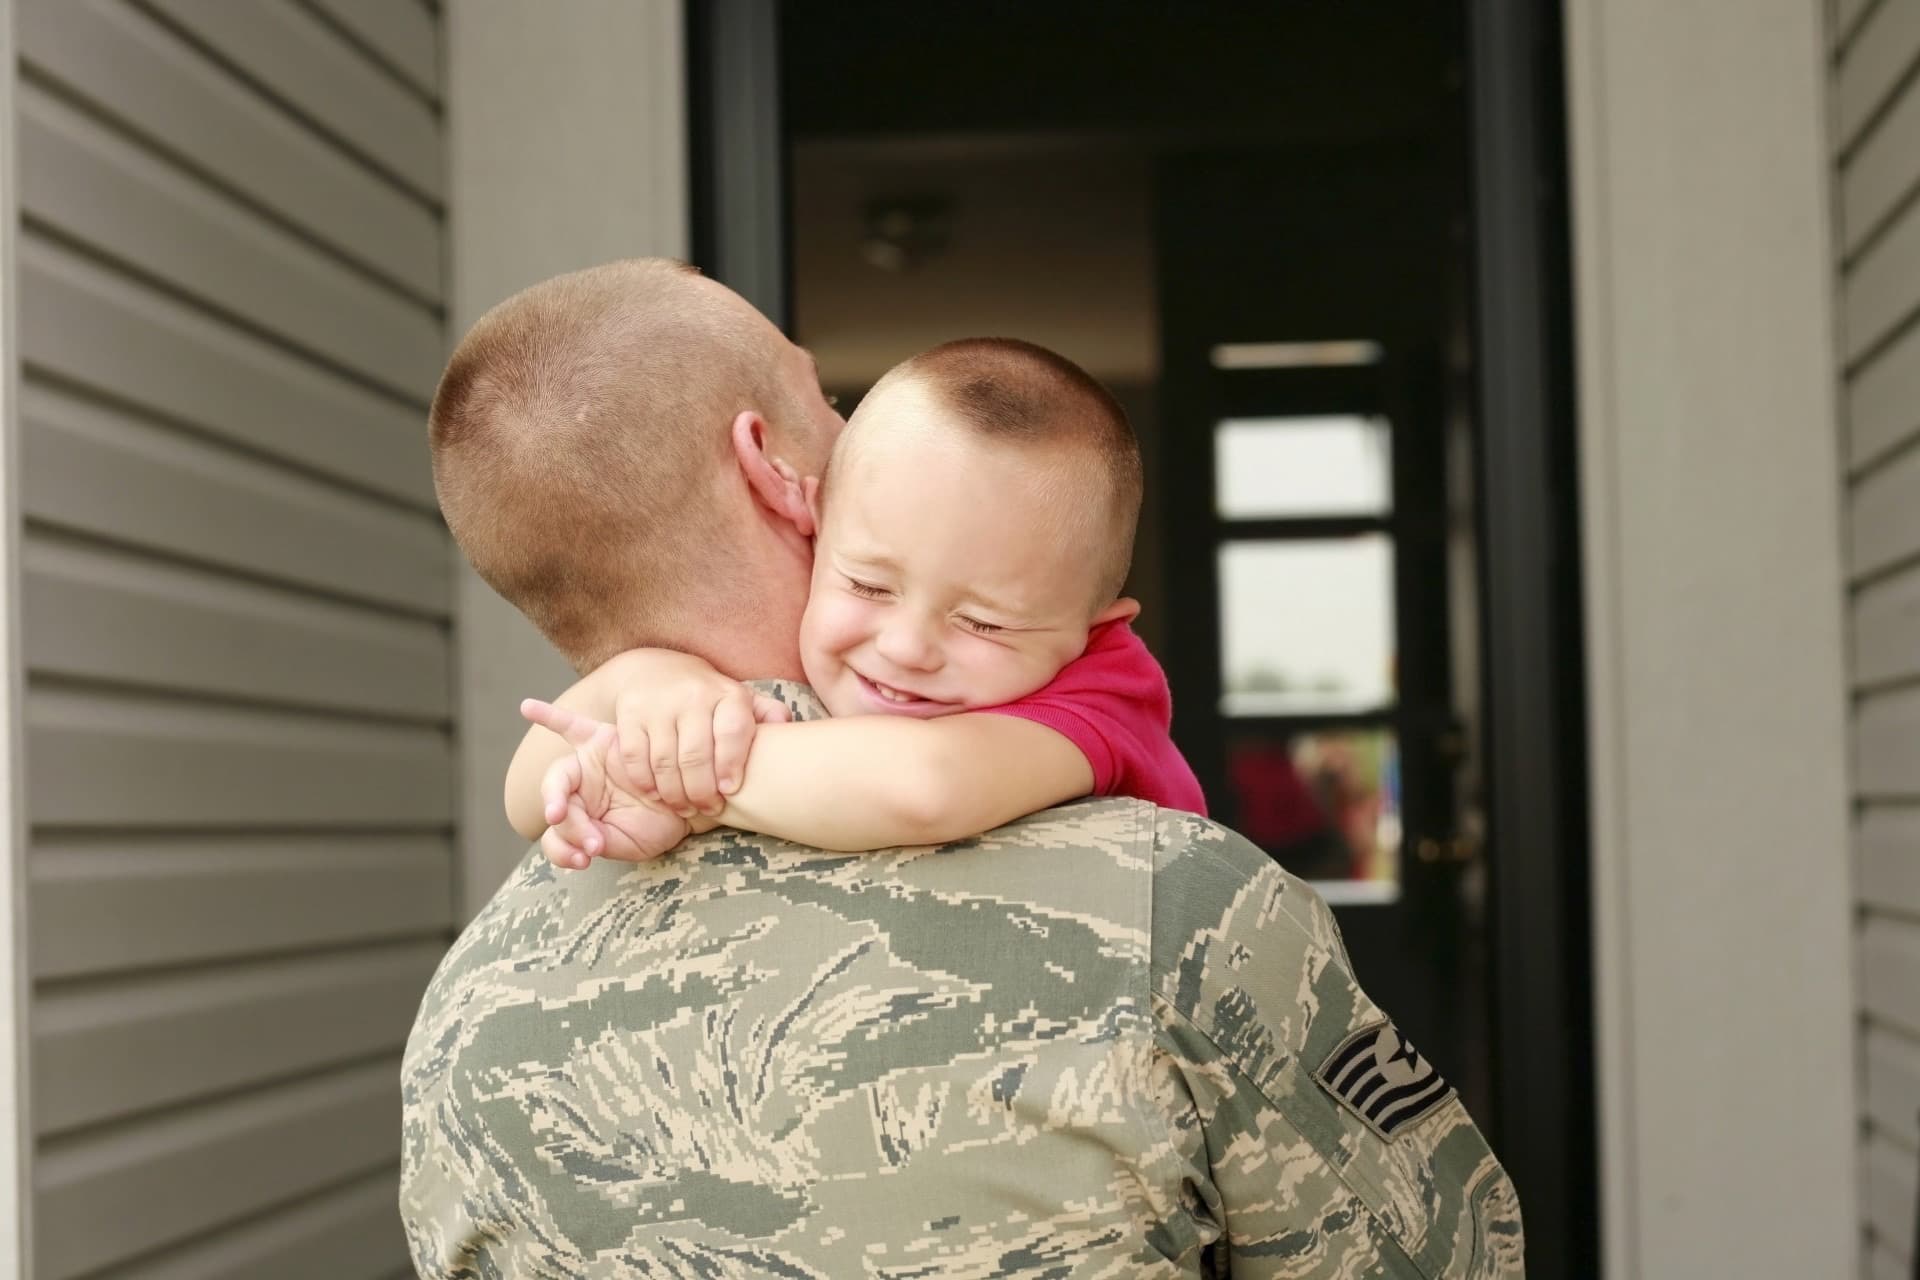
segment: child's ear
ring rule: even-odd
[[[788,462],[767,452],[767,423],[757,412],[746,410],[737,415],[731,426],[730,437],[737,464],[755,497],[764,507],[787,520],[802,537],[812,537],[815,532],[814,514],[809,504],[806,486]]]
[[[1089,625],[1095,627],[1111,622],[1129,622],[1141,612],[1141,605],[1135,598],[1121,597],[1097,614]]]

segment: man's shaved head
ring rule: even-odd
[[[743,300],[683,263],[660,258],[617,261],[549,280],[512,297],[483,316],[459,344],[441,380],[429,415],[434,477],[447,525],[482,578],[531,620],[577,669],[586,670],[622,649],[649,644],[685,648],[701,614],[754,576],[740,553],[742,511],[723,491],[731,467],[730,424],[742,411],[756,411],[802,466],[826,450],[793,372],[796,350]]]

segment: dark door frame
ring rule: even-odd
[[[706,274],[728,285],[785,331],[791,327],[790,255],[786,155],[780,71],[780,14],[777,0],[685,0],[683,6],[688,100],[691,258]]]
[[[1475,255],[1475,346],[1486,759],[1494,991],[1494,1054],[1499,1150],[1520,1194],[1527,1229],[1529,1273],[1539,1277],[1599,1275],[1598,1186],[1593,1064],[1586,734],[1564,82],[1560,5],[1468,0],[1470,153]]]
[[[1491,911],[1496,1114],[1485,1118],[1522,1198],[1531,1275],[1549,1277],[1599,1275],[1598,1175],[1594,1101],[1586,737],[1561,4],[1466,0],[1475,265],[1475,358],[1482,643]],[[785,142],[780,109],[778,0],[686,0],[694,260],[785,326],[790,318]]]

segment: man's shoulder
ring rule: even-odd
[[[1156,810],[1153,849],[1153,961],[1160,992],[1184,1014],[1194,1015],[1202,998],[1234,980],[1240,956],[1258,937],[1269,973],[1274,963],[1347,962],[1333,913],[1307,883],[1286,871],[1263,850],[1216,821],[1190,813]]]
[[[1318,1202],[1329,1222],[1356,1199],[1423,1276],[1519,1274],[1520,1212],[1510,1184],[1453,1091],[1356,982],[1332,913],[1318,894],[1241,836],[1202,817],[1161,811],[1154,846],[1152,976],[1155,1021],[1165,1054],[1203,1105],[1209,1149],[1229,1153],[1214,1164],[1214,1176],[1221,1183],[1265,1189],[1271,1178],[1262,1165],[1278,1144],[1314,1153],[1293,1190],[1295,1214],[1242,1208],[1239,1229],[1255,1240],[1270,1229],[1278,1239],[1295,1228],[1298,1208]],[[1329,1236],[1328,1256],[1372,1257],[1376,1244],[1359,1240],[1337,1247]]]

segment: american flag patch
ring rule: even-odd
[[[1380,1022],[1350,1035],[1331,1053],[1314,1074],[1318,1083],[1383,1137],[1390,1139],[1400,1130],[1418,1121],[1454,1094],[1436,1070],[1389,1022]]]

